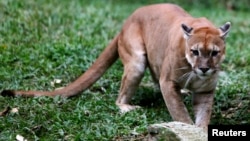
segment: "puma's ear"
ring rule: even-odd
[[[231,24],[232,23],[228,22],[226,23],[219,28],[220,32],[220,34],[221,38],[225,39],[226,38],[228,33],[229,33],[231,25]]]
[[[182,29],[184,33],[184,38],[187,39],[191,36],[191,33],[193,29],[192,27],[188,27],[187,25],[183,24],[181,24]]]

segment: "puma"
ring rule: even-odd
[[[148,67],[151,73],[153,79],[160,87],[164,100],[173,120],[191,124],[206,128],[210,121],[211,114],[215,90],[217,83],[220,66],[225,57],[225,39],[230,29],[231,24],[228,22],[218,28],[214,26],[212,22],[205,18],[194,18],[177,5],[171,4],[156,4],[143,7],[136,10],[125,22],[120,33],[115,37],[100,55],[90,68],[78,78],[67,86],[50,92],[46,91],[27,91],[5,90],[0,93],[5,96],[10,95],[14,96],[18,95],[27,96],[53,96],[60,95],[66,97],[70,97],[81,93],[95,83],[116,60],[120,58],[124,66],[124,72],[122,77],[120,91],[116,103],[122,112],[126,112],[137,108],[138,106],[129,104],[132,96],[135,92],[144,74],[145,69]],[[193,99],[194,123],[188,112],[186,107],[183,103],[181,89],[187,89],[192,92]]]

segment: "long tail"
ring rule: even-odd
[[[70,97],[78,94],[82,92],[94,84],[106,71],[118,58],[118,39],[119,35],[117,35],[104,50],[90,68],[84,73],[74,81],[65,87],[61,89],[59,89],[52,91],[23,91],[9,90],[5,90],[1,92],[1,95],[6,96],[14,96],[18,95],[30,97],[33,96],[55,96],[60,95],[64,97]]]

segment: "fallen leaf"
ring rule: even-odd
[[[12,108],[11,111],[11,113],[18,113],[19,109],[17,108]]]
[[[17,136],[16,134],[16,140],[19,141],[29,141],[22,136],[18,134]]]
[[[60,79],[54,79],[51,83],[50,81],[52,87],[53,86],[54,88],[55,84],[59,84],[63,81]]]

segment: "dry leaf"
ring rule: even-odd
[[[19,141],[29,141],[22,136],[18,134],[17,136],[16,134],[16,140]]]
[[[53,86],[54,88],[55,84],[59,84],[63,81],[60,79],[54,79],[51,83],[50,81],[52,87]]]
[[[18,113],[19,109],[17,108],[12,108],[11,113]]]

